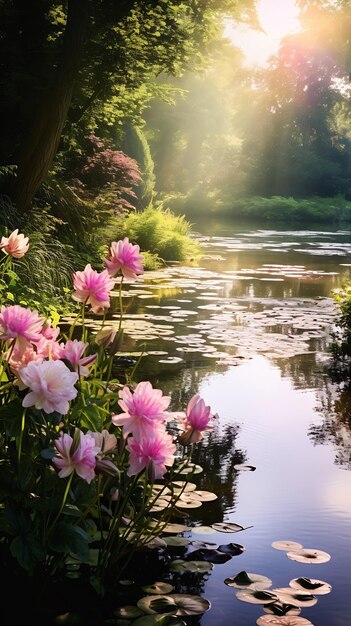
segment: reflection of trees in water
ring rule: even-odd
[[[236,440],[239,430],[238,425],[227,425],[219,435],[215,430],[206,434],[204,440],[193,446],[192,461],[203,468],[203,473],[193,476],[198,489],[210,491],[217,495],[217,500],[203,503],[202,507],[194,510],[190,517],[203,524],[208,525],[223,521],[224,513],[228,510],[232,510],[236,501],[236,484],[237,472],[234,468],[235,464],[245,463],[246,459],[245,455],[242,451],[235,448]]]
[[[280,368],[281,374],[283,378],[289,378],[293,383],[295,388],[300,389],[311,389],[319,388],[322,384],[324,374],[323,366],[317,362],[317,354],[313,352],[295,356],[288,359],[272,359],[276,366]]]
[[[309,431],[309,435],[311,439],[316,445],[330,443],[336,448],[335,463],[347,469],[351,469],[351,383],[336,383],[330,378],[324,377],[317,396],[318,400],[317,410],[322,414],[323,422],[319,425],[311,425]]]

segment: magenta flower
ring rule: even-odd
[[[75,472],[89,484],[95,476],[96,458],[99,448],[96,446],[94,437],[89,434],[85,434],[76,428],[73,439],[69,434],[61,433],[60,438],[55,440],[54,444],[58,454],[52,460],[55,466],[60,469],[58,476],[64,478]]]
[[[139,245],[134,245],[130,243],[128,237],[125,237],[124,239],[117,242],[112,242],[110,246],[108,258],[104,260],[104,264],[107,269],[110,276],[116,276],[119,270],[125,278],[136,279],[138,274],[143,274],[144,270],[143,266],[141,262],[144,257],[140,253],[140,249]]]
[[[138,439],[149,434],[152,431],[160,427],[164,421],[168,421],[172,417],[164,410],[169,406],[171,398],[163,395],[161,390],[153,388],[149,381],[139,382],[132,394],[128,386],[125,386],[119,393],[120,399],[118,403],[124,412],[120,414],[112,414],[112,421],[115,426],[123,426],[123,434],[126,438],[131,432]]]
[[[192,397],[187,406],[186,415],[180,418],[185,431],[178,438],[180,443],[185,446],[200,441],[203,437],[202,432],[209,430],[213,428],[208,422],[213,418],[210,407],[205,405],[204,400],[197,394]]]
[[[110,308],[110,291],[113,287],[115,282],[109,275],[107,270],[104,270],[100,273],[92,269],[90,264],[87,264],[83,271],[78,271],[73,274],[73,279],[74,293],[72,294],[72,298],[77,301],[90,304],[92,311],[96,314],[100,314],[104,312],[104,309]]]
[[[140,440],[133,437],[128,438],[128,442],[126,448],[129,452],[129,467],[127,471],[128,476],[138,475],[143,469],[147,469],[148,479],[152,482],[156,479],[161,478],[166,472],[168,467],[172,466],[174,462],[174,456],[177,446],[173,443],[172,436],[166,433],[164,429],[153,430],[148,436],[143,436]]]
[[[66,365],[60,360],[55,360],[51,361],[31,361],[27,366],[19,368],[19,375],[25,386],[29,387],[30,391],[24,398],[21,406],[28,407],[34,406],[38,409],[42,409],[47,413],[51,413],[55,411],[63,415],[67,414],[69,407],[69,401],[73,399],[77,396],[77,390],[74,386],[78,379],[78,374],[70,371]]]
[[[0,340],[15,339],[16,344],[21,350],[25,350],[29,342],[36,342],[40,340],[42,327],[45,321],[44,317],[39,316],[37,311],[32,311],[19,305],[13,305],[6,307],[2,305],[0,312]]]
[[[18,228],[12,232],[8,238],[3,236],[0,243],[0,248],[3,249],[4,253],[18,259],[24,256],[24,254],[28,251],[29,247],[28,241],[28,237],[26,237],[22,234],[18,234]]]
[[[60,346],[60,358],[66,360],[70,362],[74,370],[80,375],[84,377],[89,375],[89,370],[87,366],[91,364],[96,360],[97,354],[94,354],[84,357],[83,356],[85,350],[89,344],[75,339],[76,340],[67,340],[66,344]]]

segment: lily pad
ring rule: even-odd
[[[317,598],[312,594],[306,591],[296,590],[290,587],[286,587],[284,588],[276,588],[272,590],[278,597],[280,602],[293,605],[299,607],[309,607],[314,606],[317,602]]]
[[[232,556],[237,556],[242,553],[246,551],[245,550],[244,546],[240,545],[240,543],[229,543],[218,546],[218,551],[226,553],[224,554],[229,554]]]
[[[278,595],[271,591],[265,590],[239,590],[236,595],[239,600],[250,603],[257,604],[271,604],[279,600]]]
[[[198,561],[192,560],[186,561],[178,559],[170,562],[170,570],[173,572],[186,573],[184,572],[201,573],[207,573],[213,569],[213,564],[210,562]]]
[[[256,624],[259,626],[279,625],[282,626],[313,626],[312,622],[305,618],[297,616],[288,616],[290,615],[279,617],[271,615],[265,615],[260,617],[256,620]]]
[[[190,530],[188,526],[180,524],[174,523],[168,523],[162,530],[163,533],[179,533],[184,532]]]
[[[234,467],[235,470],[240,471],[255,471],[256,469],[256,467],[251,465],[243,464],[235,464]]]
[[[187,481],[174,481],[170,484],[173,486],[177,488],[181,489],[186,492],[188,491],[192,491],[196,490],[197,485],[194,483]]]
[[[284,551],[287,551],[300,550],[303,548],[302,544],[292,541],[287,541],[283,540],[281,541],[276,541],[271,544],[273,548]]]
[[[226,562],[232,558],[232,554],[227,554],[218,550],[214,549],[205,549],[207,548],[201,549],[201,548],[190,553],[190,558],[200,561],[206,561],[217,564]]]
[[[215,531],[229,533],[234,532],[238,532],[244,530],[244,527],[240,525],[233,523],[229,523],[219,522],[221,523],[216,523],[212,524],[212,527]]]
[[[207,526],[202,525],[198,526],[195,526],[191,529],[193,533],[198,534],[213,534],[216,532],[214,528],[210,526]]]
[[[301,608],[288,603],[278,602],[264,607],[264,611],[269,614],[279,616],[291,615],[296,616],[301,613]]]
[[[184,495],[180,496],[176,503],[176,507],[181,509],[194,508],[198,508],[202,506],[202,502],[198,499],[194,498],[192,498],[190,494],[193,492],[189,492],[189,495]]]
[[[189,462],[185,462],[174,468],[174,472],[183,475],[194,474],[198,474],[203,472],[203,468],[199,465]]]
[[[197,495],[200,499],[202,501],[212,501],[217,499],[218,497],[217,495],[212,492],[208,491],[200,490],[196,490],[192,492],[194,494],[192,495]]]
[[[137,602],[137,606],[146,613],[171,613],[180,616],[185,616],[200,615],[206,612],[211,606],[210,602],[201,596],[182,594],[169,594],[171,595],[147,596],[142,598]],[[161,610],[163,606],[166,610]]]
[[[183,547],[187,546],[190,542],[190,540],[184,537],[174,536],[169,536],[164,538],[164,540],[168,547]]]
[[[146,592],[144,593],[159,595],[165,594],[169,594],[174,588],[171,584],[165,582],[159,581],[149,585],[148,585],[141,587],[142,591]]]
[[[267,590],[271,586],[272,582],[268,577],[258,574],[253,573],[249,573],[245,571],[241,571],[234,577],[225,578],[224,583],[232,587],[240,589],[244,589]]]
[[[296,550],[287,552],[287,557],[292,560],[302,563],[323,563],[327,562],[331,559],[331,555],[326,552],[320,550],[304,548],[306,549]]]
[[[306,577],[301,577],[291,580],[289,583],[290,586],[295,589],[300,589],[308,591],[314,595],[323,595],[328,594],[332,590],[332,586],[327,582],[315,579],[311,579]]]

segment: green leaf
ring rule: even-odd
[[[35,537],[30,534],[26,534],[14,538],[10,546],[10,550],[13,557],[16,558],[21,567],[30,572],[35,567],[36,563],[44,559],[45,554],[41,546]]]
[[[93,431],[100,431],[102,427],[103,421],[102,417],[98,408],[94,405],[89,405],[91,406],[86,407],[82,410],[81,417],[81,426],[88,428]]]
[[[55,526],[49,537],[49,547],[54,551],[66,554],[71,554],[81,561],[87,561],[89,557],[89,536],[82,528],[68,524],[64,522],[58,522]]]

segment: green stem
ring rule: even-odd
[[[67,483],[63,498],[60,509],[53,522],[49,528],[48,533],[50,533],[50,532],[55,525],[61,514],[65,505],[66,501],[69,491],[72,481],[74,472],[72,472]]]
[[[122,287],[124,276],[122,275],[120,284],[119,289],[119,299],[120,317],[118,330],[120,330],[122,325],[123,313],[122,291]]]
[[[25,423],[26,409],[24,409],[24,411],[22,413],[21,425],[21,429],[19,438],[18,451],[18,468],[20,465],[20,461],[22,450],[23,435],[24,433]]]

